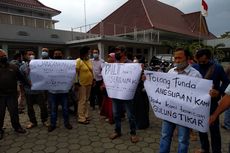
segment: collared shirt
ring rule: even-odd
[[[101,74],[104,62],[104,60],[100,59],[98,60],[94,60],[93,58],[92,62],[93,66],[93,70],[94,78],[96,81],[100,81],[104,78],[102,78],[102,74]]]
[[[198,72],[200,71],[198,71],[190,65],[188,65],[183,71],[179,72],[176,70],[176,67],[169,70],[168,73],[176,74],[181,75],[185,75],[195,77],[202,78],[202,75]]]
[[[31,88],[30,81],[31,83],[30,72],[29,63],[24,63],[24,64],[20,66],[20,71],[22,75],[26,81],[26,82],[23,83],[22,81],[22,83],[26,94],[40,94],[44,92],[45,91],[37,90],[31,90]]]

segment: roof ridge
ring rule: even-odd
[[[155,27],[154,26],[151,20],[148,12],[145,5],[143,0],[141,0],[141,2],[144,8],[146,16],[147,16],[149,23],[150,21],[151,27]]]

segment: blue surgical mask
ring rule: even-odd
[[[93,54],[93,58],[96,59],[100,56],[97,54]]]
[[[41,54],[41,57],[44,58],[48,58],[49,54],[48,56],[48,52],[44,52],[44,50]]]

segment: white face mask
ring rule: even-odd
[[[34,55],[30,55],[29,59],[31,60],[35,59],[35,56]]]

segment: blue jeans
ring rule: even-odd
[[[175,124],[167,121],[163,121],[162,126],[161,136],[160,143],[160,153],[170,153],[170,148],[173,135],[173,133],[176,127],[178,128],[178,153],[187,153],[188,151],[189,143],[189,139],[190,129],[186,127]]]
[[[51,115],[50,119],[51,121],[51,125],[52,127],[56,127],[57,115],[58,106],[58,102],[60,102],[62,106],[62,112],[64,121],[64,125],[65,125],[69,124],[68,111],[68,93],[58,93],[54,94],[50,93],[49,96],[50,96],[49,101],[50,99]]]
[[[226,110],[224,114],[224,126],[228,129],[230,129],[230,108]]]
[[[131,100],[126,100],[112,99],[112,103],[113,113],[115,124],[115,131],[116,133],[121,134],[121,114],[123,111],[123,106],[125,106],[127,115],[128,117],[130,129],[130,134],[132,135],[136,135],[136,125],[133,106],[133,101]]]

